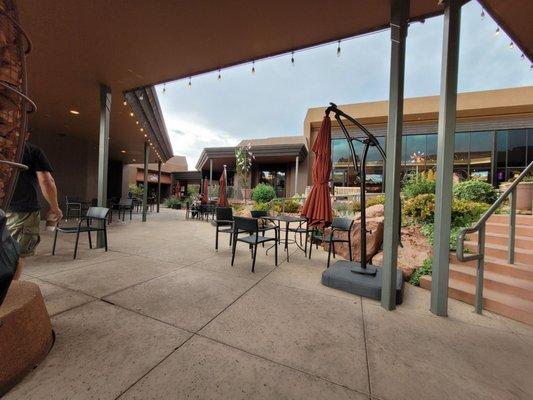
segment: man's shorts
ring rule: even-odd
[[[7,227],[11,236],[20,244],[20,256],[23,257],[35,255],[35,250],[40,241],[39,229],[40,217],[39,211],[33,212],[10,212],[6,213],[7,217]]]

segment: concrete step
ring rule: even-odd
[[[533,281],[514,277],[485,270],[484,273],[484,289],[491,289],[501,293],[506,293],[527,300],[533,301]],[[477,269],[468,265],[450,264],[450,278],[465,282],[475,286],[476,280]]]
[[[509,233],[495,233],[490,231],[486,231],[485,239],[485,243],[495,244],[504,246],[508,246],[509,237]],[[515,248],[519,248],[527,250],[529,249],[533,249],[533,236],[519,236],[515,234]],[[472,241],[477,242],[478,234],[477,233],[470,235],[468,235],[467,239]]]
[[[483,293],[483,308],[490,311],[533,326],[533,302],[507,293],[501,293],[494,289],[484,288]],[[473,305],[475,296],[475,285],[458,279],[449,278],[449,290],[448,292],[450,297]],[[429,290],[431,289],[431,276],[423,276],[420,281],[420,286]]]
[[[509,222],[502,223],[498,222],[490,222],[490,218],[486,225],[486,233],[491,232],[489,233],[504,234],[508,234],[509,230]],[[525,224],[521,224],[517,223],[515,226],[515,235],[525,237],[533,237],[533,222],[529,225]]]
[[[489,257],[485,257],[485,266],[484,268],[486,272],[491,272],[516,278],[533,281],[533,266],[529,266],[518,263],[513,264],[509,264],[504,260]],[[457,260],[455,253],[450,253],[450,263],[458,265],[466,265],[472,268],[477,268],[477,261],[461,262]]]
[[[508,245],[501,245],[490,243],[485,243],[485,254],[486,256],[502,260],[506,260],[508,255]],[[529,266],[533,266],[533,248],[526,249],[522,248],[515,247],[515,261],[524,265]],[[465,242],[465,247],[474,253],[477,252],[477,242],[469,240]]]
[[[489,218],[488,222],[500,223],[507,224],[508,226],[510,217],[509,214],[494,214]],[[531,215],[517,214],[516,217],[516,223],[522,225],[532,225],[533,223],[533,216]]]

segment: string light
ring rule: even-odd
[[[496,36],[500,34],[500,29],[498,26],[495,32],[495,34]]]
[[[251,69],[252,74],[255,74],[255,61],[252,61],[252,71]]]
[[[189,77],[188,87],[190,88],[192,85],[192,79],[193,78]]]
[[[139,121],[136,121],[136,125],[140,124],[139,123]]]
[[[163,92],[164,95],[166,91],[166,83],[164,83],[162,92]]]
[[[291,63],[293,67],[295,64],[294,55],[294,51],[292,51],[291,54]]]
[[[337,57],[340,57],[341,55],[341,45],[340,47],[341,42],[339,39],[338,43],[337,52]]]
[[[221,81],[221,71],[222,70],[218,69],[218,78],[217,76],[218,81]]]
[[[142,128],[140,128],[140,130],[142,133],[144,129]]]
[[[509,45],[510,48],[513,48],[514,47],[514,43],[512,42],[510,42]]]
[[[521,55],[521,59],[524,60],[525,59],[525,55],[523,52]]]
[[[126,106],[127,104],[127,102],[125,98],[123,101],[123,105]]]
[[[142,93],[139,97],[139,100],[142,100],[140,101],[144,100],[144,97]]]
[[[133,112],[130,112],[130,116],[133,117],[134,116]]]
[[[484,19],[485,18],[485,14],[484,9],[482,9],[481,14],[481,19]]]

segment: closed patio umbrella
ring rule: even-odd
[[[203,182],[202,194],[201,199],[201,203],[203,204],[207,204],[208,202],[208,181],[206,177]]]
[[[220,179],[219,180],[219,191],[218,206],[223,207],[227,207],[226,191],[226,187],[225,170],[224,170],[221,175]]]
[[[328,183],[330,178],[331,170],[331,121],[329,116],[325,116],[322,122],[321,128],[313,145],[312,150],[315,154],[312,173],[313,179],[313,185],[304,205],[302,211],[302,215],[308,218],[309,224],[313,226],[324,226],[329,225],[332,221],[332,210]]]

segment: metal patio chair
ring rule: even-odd
[[[76,233],[76,238],[73,259],[76,259],[80,232],[87,232],[89,241],[89,248],[92,249],[92,243],[91,232],[103,231],[104,239],[105,251],[108,251],[107,236],[107,216],[109,212],[109,208],[99,207],[90,207],[87,212],[86,216],[81,217],[77,226],[69,227],[61,227],[58,225],[55,230],[52,254],[54,256],[57,240],[58,232],[67,233]],[[85,221],[86,226],[82,226]]]
[[[82,210],[82,202],[77,198],[69,196],[65,196],[66,206],[65,220],[67,220],[71,215],[73,211],[75,215],[79,220],[81,218]]]
[[[316,229],[312,231],[310,236],[311,240],[309,251],[309,259],[311,259],[313,240],[315,243],[320,242],[326,242],[329,244],[328,249],[328,253],[327,268],[329,268],[331,256],[332,252],[335,259],[335,243],[348,243],[350,261],[352,261],[352,251],[350,234],[354,223],[354,219],[335,217],[331,224],[331,230],[330,234],[325,235],[318,232]],[[347,232],[347,239],[343,239],[338,237],[334,237],[334,232]]]
[[[257,249],[258,245],[270,241],[274,241],[275,255],[275,265],[278,266],[278,230],[274,229],[275,237],[260,236],[259,221],[253,218],[234,217],[232,254],[231,265],[234,266],[234,261],[237,242],[242,242],[247,244],[251,247],[252,255],[252,272],[255,272],[255,266]],[[246,234],[249,236],[239,237],[239,234]]]

